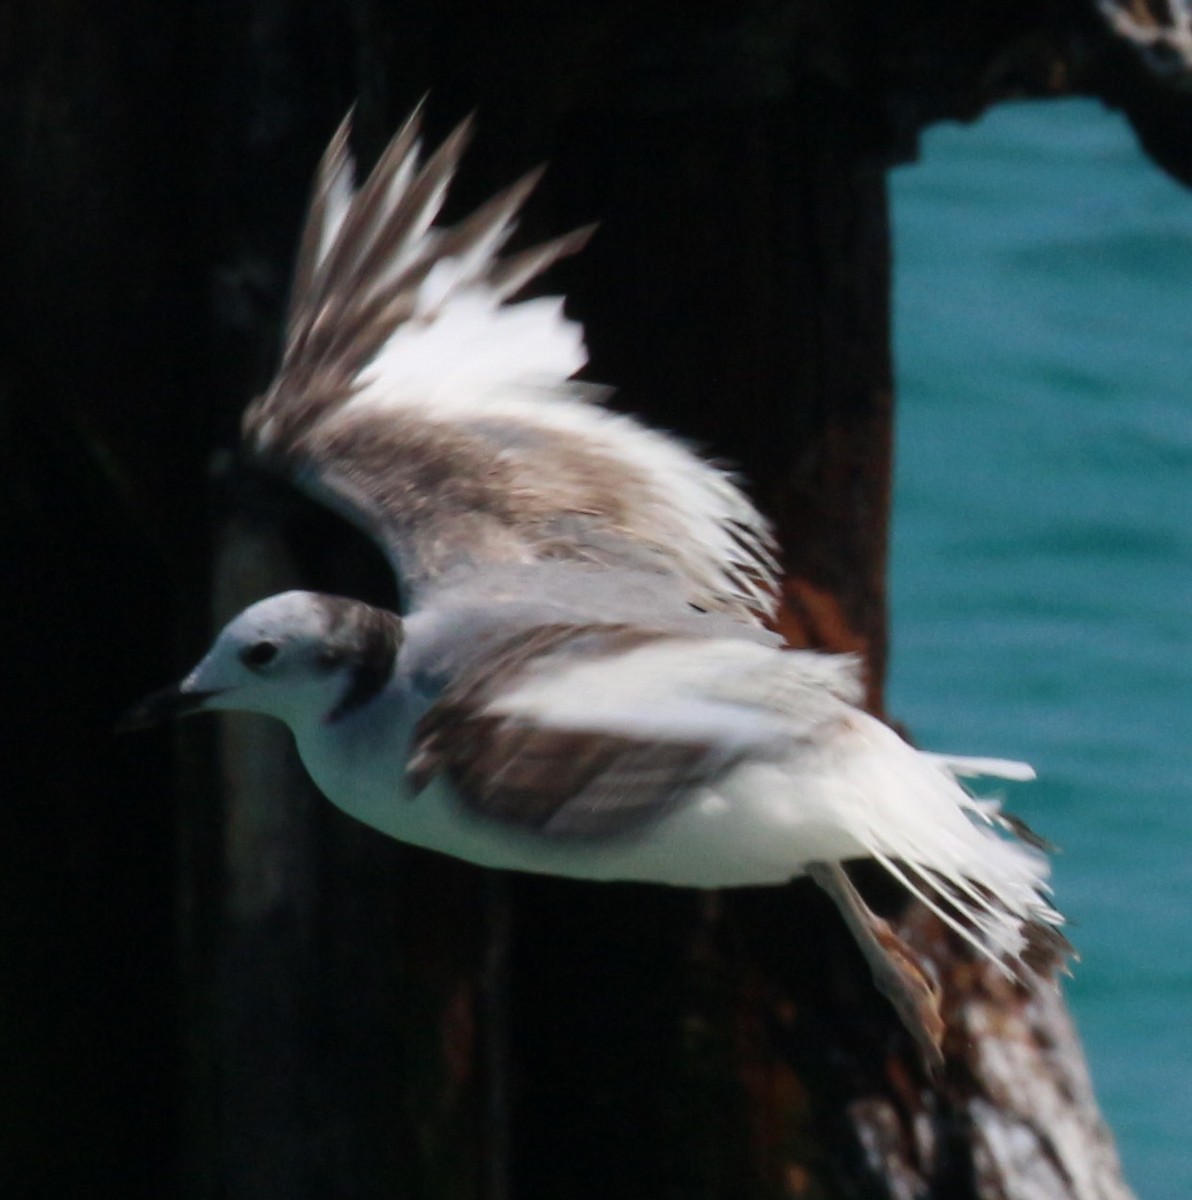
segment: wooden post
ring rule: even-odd
[[[152,744],[110,744],[105,723],[121,702],[177,673],[203,646],[207,616],[292,580],[381,598],[389,585],[368,552],[293,503],[219,484],[225,502],[210,534],[203,499],[217,447],[230,447],[239,410],[272,369],[292,249],[310,171],[327,134],[354,98],[366,158],[423,91],[439,129],[478,107],[481,133],[461,181],[461,207],[546,157],[554,164],[527,221],[544,234],[601,218],[600,236],[558,276],[590,330],[593,376],[621,387],[616,402],[689,436],[745,469],[777,522],[789,561],[782,626],[791,641],[864,654],[872,708],[881,711],[891,420],[885,167],[912,154],[919,129],[1012,95],[1097,94],[1126,109],[1152,155],[1188,180],[1189,66],[1148,6],[1044,1],[1034,6],[745,3],[736,6],[536,3],[289,4],[274,0],[187,6],[133,1],[108,12],[89,5],[11,6],[0,14],[0,114],[12,151],[0,158],[6,325],[16,335],[0,353],[7,512],[29,566],[9,592],[22,614],[13,674],[20,746],[2,846],[5,936],[18,964],[0,977],[0,1051],[17,1066],[0,1172],[6,1194],[81,1193],[103,1182],[122,1195],[440,1197],[1009,1197],[1119,1200],[1127,1195],[1061,1001],[1007,988],[967,962],[931,922],[870,880],[870,893],[941,968],[953,1031],[943,1079],[929,1082],[830,907],[806,886],[718,895],[494,877],[383,841],[313,797],[274,736],[244,722]],[[171,990],[178,911],[182,998]]]

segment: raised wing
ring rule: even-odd
[[[449,573],[488,563],[568,559],[638,565],[673,572],[691,604],[755,619],[772,608],[775,566],[766,524],[730,477],[673,439],[600,407],[595,389],[572,380],[587,360],[581,327],[564,316],[559,297],[511,302],[516,292],[561,257],[579,250],[591,230],[582,230],[516,254],[501,256],[538,173],[518,181],[453,228],[434,224],[471,130],[465,122],[423,163],[417,111],[391,143],[363,185],[355,187],[347,121],[336,134],[319,169],[295,274],[283,362],[271,388],[246,411],[243,436],[250,451],[377,538],[399,574],[407,607]]]

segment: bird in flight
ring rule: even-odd
[[[943,1023],[930,973],[856,891],[842,864],[873,859],[979,953],[1013,976],[1054,967],[1068,947],[1047,897],[1047,861],[1022,825],[962,787],[961,776],[1034,777],[1023,763],[927,755],[863,709],[859,665],[852,657],[785,648],[770,628],[778,570],[768,525],[732,477],[669,436],[601,406],[602,391],[574,378],[586,362],[583,334],[557,297],[516,300],[516,294],[557,260],[582,248],[588,229],[511,254],[504,250],[538,174],[521,179],[453,227],[435,223],[471,131],[467,121],[425,159],[415,111],[358,188],[345,121],[321,161],[297,260],[282,363],[269,389],[249,406],[242,425],[247,455],[364,529],[383,549],[399,580],[401,615],[343,597],[293,591],[263,599],[232,619],[191,674],[131,712],[129,728],[204,710],[248,710],[284,720],[312,779],[335,805],[386,835],[491,868],[701,888],[780,884],[808,874],[836,901],[884,990],[931,1062],[938,1062]]]

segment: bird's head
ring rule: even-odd
[[[121,730],[141,729],[202,710],[234,710],[261,713],[281,718],[292,726],[314,719],[333,723],[371,700],[390,679],[401,640],[401,621],[393,614],[350,599],[294,590],[264,599],[240,613],[221,631],[207,654],[181,683],[151,695],[125,715],[119,724]]]

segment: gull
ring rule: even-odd
[[[237,710],[268,714],[288,724],[310,777],[336,806],[388,836],[490,868],[698,888],[777,885],[808,875],[835,900],[887,995],[931,1062],[938,1064],[944,1029],[932,972],[862,900],[842,864],[873,859],[972,948],[1012,978],[1050,970],[1069,949],[1048,896],[1046,859],[1026,827],[960,784],[969,775],[1034,778],[1025,763],[924,754],[862,708],[861,668],[854,657],[786,648],[771,630],[778,566],[769,527],[734,478],[670,436],[602,406],[603,390],[574,379],[586,362],[583,333],[556,296],[517,300],[525,285],[587,241],[587,228],[513,254],[504,250],[539,172],[521,179],[453,227],[435,223],[472,129],[468,120],[425,158],[417,109],[358,188],[345,120],[321,161],[298,253],[282,361],[271,387],[247,408],[242,427],[246,455],[356,524],[381,546],[398,578],[401,615],[348,598],[294,590],[259,601],[232,619],[191,674],[133,710],[124,725],[138,728],[196,711]]]

